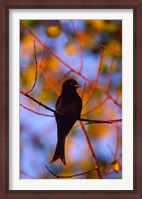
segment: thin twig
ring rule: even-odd
[[[20,105],[20,106],[29,111],[34,113],[38,115],[49,117],[56,117],[53,115],[45,114],[37,112],[21,104]]]
[[[82,96],[82,100],[83,98],[85,93],[86,85],[86,81],[83,88]]]
[[[36,52],[35,40],[33,41],[34,43],[34,53],[35,67],[35,77],[34,82],[30,90],[26,91],[25,90],[25,94],[27,94],[31,92],[34,88],[36,84],[37,78],[37,65]]]
[[[92,172],[96,170],[96,168],[90,170],[80,173],[67,176],[61,176],[57,175],[52,171],[45,165],[46,169],[54,176],[57,178],[71,178],[79,176],[84,175],[88,173]]]
[[[59,97],[59,92],[56,88],[54,84],[53,84],[51,80],[47,74],[44,70],[42,66],[43,65],[38,64],[40,69],[42,72],[46,80],[50,85],[50,86]]]
[[[59,82],[63,81],[72,71],[70,70],[64,74],[60,79]]]
[[[116,146],[114,154],[115,159],[116,158],[118,153],[119,147],[119,129],[117,124],[116,127]]]
[[[79,71],[81,74],[83,67],[83,51],[80,39],[79,38],[78,33],[73,20],[71,20],[74,30],[78,43],[80,56],[80,67]]]
[[[100,47],[102,47],[114,52],[119,53],[121,54],[122,52],[118,50],[113,49],[105,45],[100,45]]]
[[[101,102],[93,107],[89,110],[81,114],[84,115],[85,115],[92,112],[104,104],[108,99],[107,95]]]
[[[43,51],[41,57],[40,66],[42,66],[42,64],[45,52],[45,47],[46,43],[44,43]]]
[[[122,168],[122,167],[119,162],[117,156],[118,156],[119,142],[119,130],[117,124],[116,127],[116,143],[115,152],[113,152],[109,144],[108,147],[113,158],[113,162],[112,160],[110,164],[109,163],[110,167],[106,170],[105,177],[110,174],[111,174],[110,170],[113,169],[113,171],[117,172],[118,173]],[[118,170],[114,169],[111,165],[113,163],[117,163],[119,168]]]
[[[51,81],[49,77],[45,71],[44,70],[42,66],[42,64],[45,52],[45,48],[46,44],[44,42],[44,45],[43,52],[42,52],[40,64],[38,61],[38,65],[44,76],[46,80],[50,85],[50,86],[59,97],[59,92],[56,88],[55,86]]]
[[[113,51],[111,60],[110,67],[108,74],[108,81],[106,87],[106,91],[107,93],[110,85],[112,72],[113,63],[114,57],[114,51]]]
[[[99,165],[94,151],[90,141],[88,135],[84,126],[82,122],[83,121],[80,121],[80,125],[81,127],[87,142],[89,148],[93,158],[96,170],[100,179],[102,179],[103,178],[101,173]]]
[[[30,178],[31,179],[36,179],[36,178],[28,174],[22,170],[20,168],[20,173]]]
[[[90,98],[91,98],[97,84],[100,72],[101,66],[102,66],[103,58],[104,56],[102,51],[100,47],[100,53],[101,55],[99,64],[96,78],[95,78],[93,83],[92,86],[92,87],[88,95],[87,99],[83,105],[83,108],[87,105],[90,100]]]

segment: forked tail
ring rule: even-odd
[[[58,139],[55,151],[54,155],[51,161],[51,163],[55,161],[60,158],[64,165],[66,165],[65,156],[65,149],[64,151],[65,145],[65,137],[64,136],[60,138],[58,138]]]

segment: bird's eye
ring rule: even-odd
[[[71,83],[70,81],[70,85],[73,85],[72,81]]]

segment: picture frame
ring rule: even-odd
[[[75,1],[70,2],[68,1],[56,1],[52,2],[47,0],[42,2],[38,1],[27,1],[23,2],[11,0],[12,1],[1,1],[1,43],[2,47],[1,58],[1,100],[1,131],[0,138],[1,136],[0,170],[1,182],[0,197],[3,198],[57,198],[55,197],[64,198],[107,198],[135,198],[140,199],[142,196],[141,183],[142,175],[141,169],[142,165],[141,148],[142,139],[140,134],[141,132],[141,96],[140,92],[141,80],[141,67],[142,59],[141,54],[142,46],[140,42],[141,41],[142,27],[141,23],[142,13],[141,15],[142,7],[142,0],[135,1],[131,0],[105,1],[89,1],[91,2],[79,1],[75,2]],[[9,190],[9,169],[10,165],[9,148],[9,111],[10,105],[9,82],[9,48],[9,39],[10,35],[9,28],[9,9],[40,9],[46,8],[51,9],[93,9],[91,8],[100,9],[132,9],[134,18],[133,19],[134,23],[133,36],[134,43],[133,48],[133,56],[134,60],[133,67],[134,71],[133,75],[134,85],[133,84],[134,90],[133,98],[134,102],[133,109],[134,114],[133,119],[134,124],[133,135],[134,139],[133,144],[134,149],[133,156],[133,168],[134,190],[102,190],[104,191],[97,190],[93,190],[89,191],[85,190],[62,190],[55,191],[49,190],[50,191],[44,190],[43,191],[37,190]]]

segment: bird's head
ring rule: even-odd
[[[72,79],[67,79],[69,80],[64,81],[62,88],[62,91],[75,91],[79,86],[80,88],[80,85],[76,80]]]

